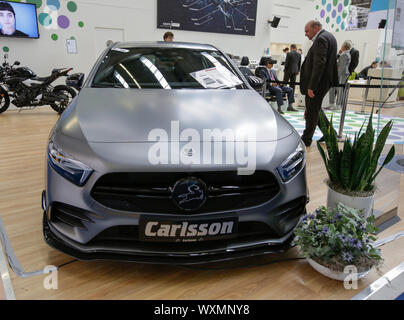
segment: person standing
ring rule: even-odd
[[[321,22],[314,20],[310,20],[305,27],[305,35],[314,42],[307,54],[301,68],[300,81],[300,88],[302,95],[305,95],[306,113],[305,111],[306,126],[301,138],[307,147],[311,145],[316,126],[319,122],[320,113],[322,113],[326,121],[326,125],[329,126],[329,122],[324,113],[321,107],[323,99],[330,88],[338,83],[337,56],[337,42],[334,36],[329,32],[323,29]]]
[[[301,58],[301,64],[302,64],[305,58],[304,53],[303,55],[303,51],[300,47],[298,50],[299,54],[300,52]]]
[[[345,41],[342,46],[339,52],[339,56],[337,61],[338,75],[338,79],[340,86],[341,84],[345,85],[350,75],[349,67],[351,62],[351,57],[350,52],[351,48],[351,44],[349,41]],[[329,97],[329,101],[330,105],[327,109],[332,110],[340,110],[342,106],[343,99],[345,92],[344,87],[334,87],[330,89]],[[336,96],[337,94],[337,104],[335,104]]]
[[[289,79],[292,84],[290,86],[293,90],[294,92],[295,90],[295,86],[296,78],[300,71],[301,65],[301,57],[300,53],[297,52],[297,48],[295,44],[292,44],[290,48],[292,50],[287,54],[285,62],[284,78],[283,81],[285,82],[289,82]]]
[[[354,72],[359,63],[359,58],[360,54],[358,50],[353,47],[352,42],[350,42],[351,46],[350,52],[349,52],[351,57],[351,61],[348,69],[349,69],[350,76],[353,72]]]
[[[289,48],[287,47],[283,49],[283,52],[281,58],[281,66],[284,66],[285,64],[286,58],[289,51]]]

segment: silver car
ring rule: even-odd
[[[114,43],[101,55],[83,85],[83,75],[72,75],[69,84],[81,88],[80,92],[63,114],[51,132],[47,149],[46,186],[42,196],[44,238],[49,245],[78,259],[111,259],[153,263],[190,264],[225,260],[282,251],[290,246],[294,228],[305,213],[307,194],[305,167],[305,148],[298,134],[288,122],[271,108],[264,98],[253,89],[231,60],[217,48],[203,44],[151,42],[139,43]]]

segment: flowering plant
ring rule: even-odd
[[[300,250],[305,257],[313,260],[320,264],[333,270],[342,272],[347,265],[354,265],[358,268],[358,272],[364,272],[381,263],[382,259],[380,251],[374,247],[372,242],[377,240],[374,234],[379,230],[373,225],[374,219],[373,215],[365,220],[362,216],[360,211],[356,209],[350,208],[339,202],[337,208],[327,208],[323,206],[316,210],[314,214],[309,214],[303,217],[302,221],[295,229],[295,235],[294,244],[299,246]]]

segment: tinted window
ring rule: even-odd
[[[94,78],[92,87],[110,87],[137,88],[145,89],[150,88],[176,89],[191,88],[246,88],[242,81],[235,72],[226,59],[219,51],[209,50],[201,50],[170,48],[113,48],[107,54],[101,64]]]

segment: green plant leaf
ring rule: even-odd
[[[376,143],[372,156],[371,162],[369,168],[368,179],[369,179],[374,176],[374,174],[377,168],[377,164],[386,142],[390,132],[393,124],[390,120],[384,127],[381,131],[376,141]]]
[[[378,171],[372,176],[368,183],[368,186],[371,186],[373,182],[376,178],[377,176],[384,167],[386,165],[392,160],[395,154],[395,146],[393,145],[389,151],[389,152],[386,157],[386,158],[383,163],[380,167]]]
[[[324,151],[322,147],[318,141],[317,142],[317,149],[318,149],[321,156],[325,165],[330,181],[332,181],[332,177],[329,170],[328,166],[328,162]]]
[[[338,143],[335,130],[333,128],[333,117],[331,117],[330,126],[327,127],[324,117],[323,113],[320,113],[320,128],[323,133],[324,138],[326,145],[328,156],[328,168],[331,179],[334,183],[340,184],[339,173],[338,164],[339,166],[339,154]]]
[[[343,187],[349,190],[350,180],[351,182],[352,168],[352,157],[353,153],[352,151],[352,147],[349,141],[347,139],[344,144],[344,146],[341,157],[340,156],[341,161],[340,168],[340,177]]]

